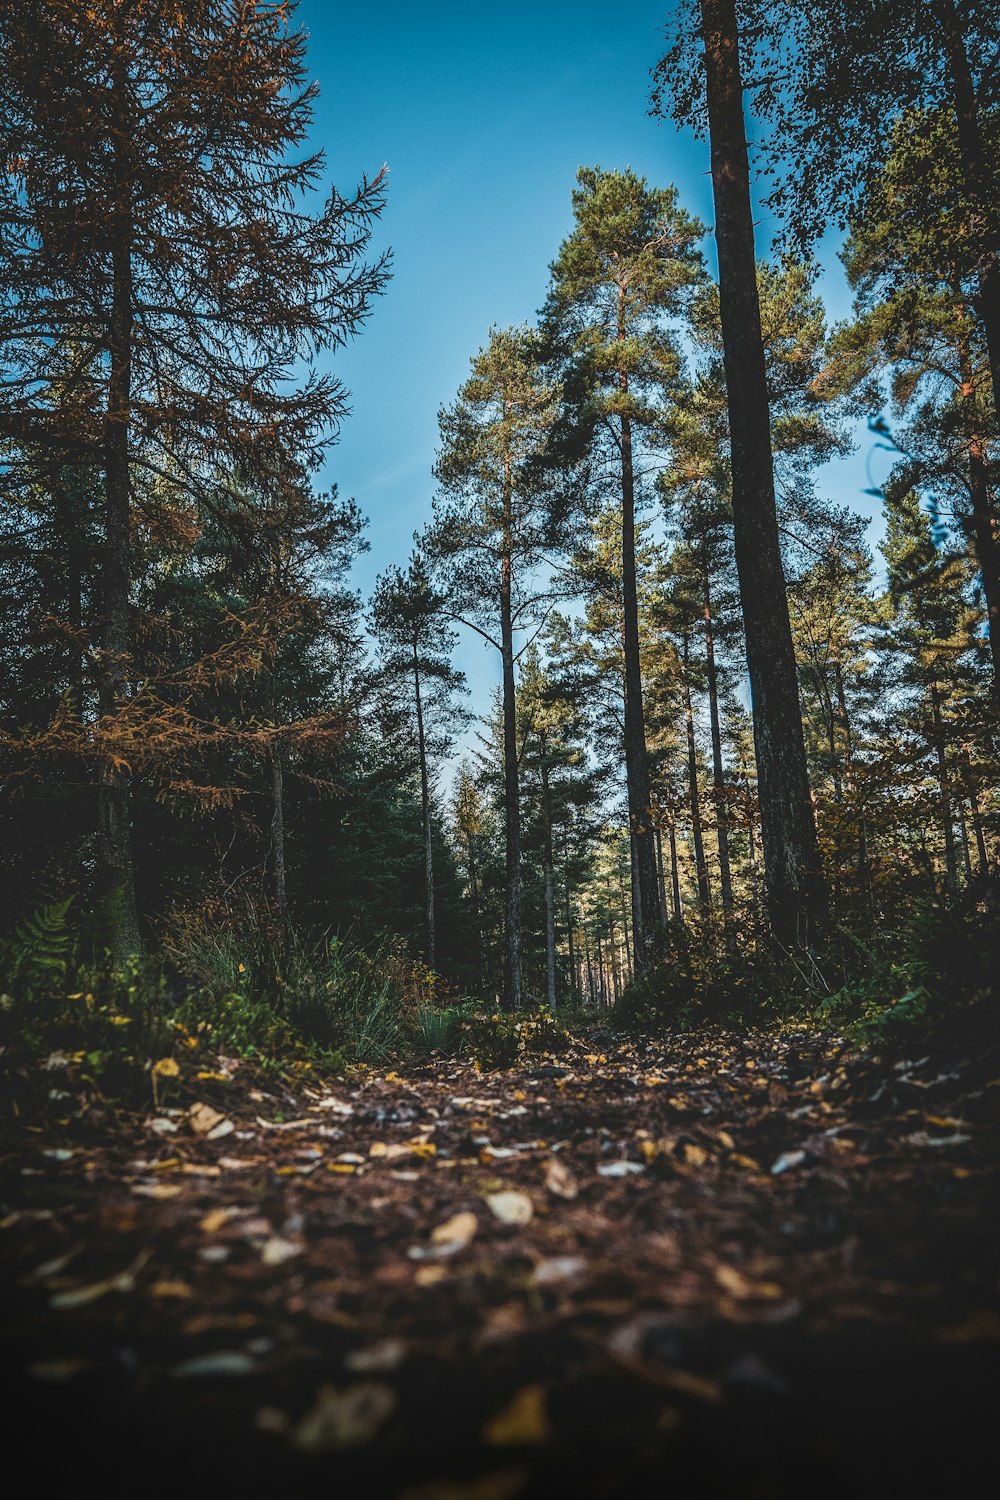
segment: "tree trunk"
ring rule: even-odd
[[[960,748],[959,763],[962,780],[970,810],[970,816],[976,843],[980,875],[985,878],[990,874],[990,863],[983,824],[981,807],[974,773],[967,745],[963,744]]]
[[[944,836],[946,872],[946,891],[953,899],[958,889],[953,810],[949,784],[944,729],[938,685],[933,679],[930,684],[934,747],[937,760],[941,810]]]
[[[685,634],[683,649],[683,672],[685,715],[687,745],[689,801],[699,903],[705,913],[711,910],[711,891],[704,845],[699,793],[697,760],[692,699],[688,672],[689,666],[689,641]]]
[[[995,401],[1000,404],[1000,241],[994,199],[987,167],[979,109],[961,20],[954,0],[932,0],[932,9],[938,20],[951,81],[965,196],[980,225],[984,241],[980,248],[977,269],[978,293],[976,309],[985,333]]]
[[[564,898],[570,984],[569,999],[572,1006],[576,1000],[578,983],[577,962],[574,939],[573,917],[570,885],[569,840],[567,831],[564,838],[563,852],[564,858]]]
[[[679,924],[683,919],[683,911],[680,892],[678,859],[675,824],[672,816],[668,831],[671,874],[671,888],[674,918]]]
[[[635,492],[631,422],[627,415],[621,417],[622,505],[622,587],[624,675],[624,741],[629,822],[635,848],[632,911],[633,940],[636,967],[640,969],[649,952],[652,939],[660,927],[650,783],[646,742],[640,652],[635,541]],[[626,337],[625,288],[619,291],[618,332],[620,341]],[[627,375],[623,370],[619,378],[623,396],[627,394]]]
[[[720,306],[731,437],[735,553],[744,623],[752,704],[769,920],[774,937],[785,945],[810,942],[825,910],[825,895],[810,799],[794,654],[776,517],[768,392],[757,286],[735,0],[701,0],[720,283]]]
[[[430,969],[434,970],[436,963],[435,908],[434,899],[433,850],[430,794],[418,652],[415,641],[413,647],[413,664],[417,728],[424,851],[426,944],[426,961]]]
[[[707,559],[703,553],[702,560],[703,607],[705,631],[707,679],[713,766],[713,787],[716,816],[720,885],[727,949],[732,953],[735,949],[734,904],[729,845],[728,809],[722,752],[717,673],[711,600],[711,583]]]
[[[276,910],[282,934],[286,933],[288,913],[286,877],[285,823],[283,770],[280,745],[277,741],[272,741],[270,753],[272,793],[272,810],[271,837],[274,860],[274,886]]]
[[[502,565],[501,594],[500,598],[504,761],[505,851],[505,941],[503,995],[505,1008],[509,1011],[520,1010],[522,1003],[522,933],[521,886],[520,808],[513,637],[511,602],[511,567],[509,550],[505,549]]]
[[[968,338],[964,336],[958,342],[958,350],[962,401],[968,462],[968,477],[971,513],[971,529],[986,602],[988,638],[993,670],[994,688],[1000,691],[1000,550],[990,493],[987,446],[977,417],[972,361]]]
[[[655,830],[656,840],[657,872],[661,914],[663,923],[665,926],[669,918],[667,902],[662,832],[658,823]]]
[[[104,664],[99,694],[99,715],[110,731],[119,708],[127,701],[131,635],[130,444],[133,302],[129,203],[120,204],[112,248],[113,287],[109,345],[110,366],[104,436],[105,480],[105,541],[102,586]],[[133,863],[127,767],[105,757],[101,767],[99,799],[100,847],[103,887],[108,901],[112,958],[117,965],[141,951]],[[117,141],[116,152],[124,151],[124,141]]]
[[[543,758],[541,768],[542,807],[544,830],[543,861],[546,924],[545,929],[546,951],[546,1004],[554,1015],[556,1008],[555,887],[552,836],[551,804],[548,771]]]

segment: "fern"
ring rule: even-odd
[[[42,907],[18,924],[6,946],[10,979],[30,992],[64,980],[70,957],[72,935],[66,918],[74,897],[69,897]]]

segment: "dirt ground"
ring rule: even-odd
[[[46,1496],[95,1485],[102,1495],[279,1493],[402,1500],[515,1500],[557,1496],[956,1497],[995,1495],[996,1463],[983,1470],[1000,1410],[999,1212],[1000,1049],[983,1047],[881,1062],[808,1030],[631,1044],[599,1031],[515,1070],[487,1074],[448,1059],[414,1070],[323,1080],[306,1071],[277,1083],[229,1060],[184,1085],[164,1075],[149,1113],[128,1115],[74,1092],[72,1059],[50,1057],[49,1123],[16,1123],[0,1144],[4,1469],[23,1458],[29,1467],[18,1493]]]

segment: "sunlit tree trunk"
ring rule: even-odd
[[[418,749],[424,850],[426,949],[426,960],[429,967],[434,970],[436,962],[436,946],[432,824],[429,779],[418,650],[415,641],[413,647],[413,663],[415,704],[418,738]]]
[[[826,906],[809,791],[795,661],[777,527],[768,393],[757,284],[735,0],[701,0],[720,286],[720,306],[730,425],[735,553],[743,615],[751,692],[769,920],[773,935],[785,945],[811,941]]]

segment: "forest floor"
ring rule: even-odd
[[[977,1047],[879,1061],[836,1037],[804,1030],[633,1043],[599,1032],[576,1039],[559,1055],[491,1074],[453,1060],[326,1081],[307,1071],[280,1081],[224,1059],[170,1107],[132,1115],[90,1102],[68,1118],[16,1128],[0,1142],[4,1470],[23,1448],[35,1495],[62,1493],[70,1476],[110,1493],[276,1493],[413,1500],[517,1500],[540,1496],[972,1496],[996,1493],[975,1468],[994,1432],[1000,1370],[1000,1150],[1000,1049]],[[66,1058],[49,1058],[54,1110],[64,1107]]]

